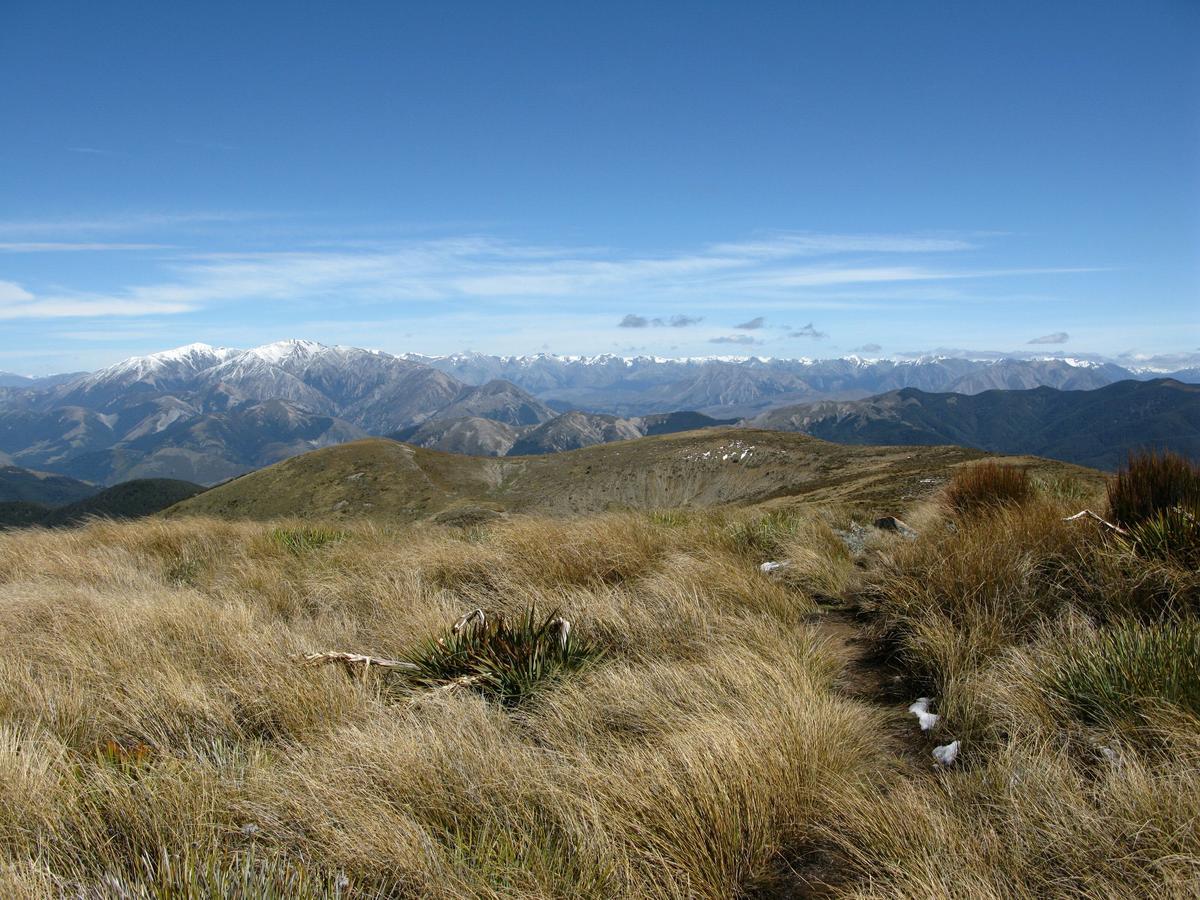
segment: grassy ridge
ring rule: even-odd
[[[377,438],[315,451],[230,481],[171,509],[171,516],[195,515],[262,520],[290,515],[337,520],[415,521],[465,504],[512,512],[575,515],[626,509],[704,507],[761,502],[775,497],[800,498],[812,503],[850,503],[893,508],[932,494],[959,466],[987,456],[981,452],[953,447],[862,447],[831,444],[802,435],[740,428],[722,428],[645,438],[543,456],[492,459],[444,453]],[[1048,460],[1014,457],[1013,461],[1047,477],[1094,478],[1096,473]]]

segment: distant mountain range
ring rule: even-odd
[[[1149,382],[1123,381],[1091,391],[1061,391],[1045,387],[1016,391],[994,390],[972,395],[933,393],[907,388],[859,401],[827,401],[778,408],[743,423],[755,427],[802,433],[843,444],[959,445],[994,452],[1038,455],[1102,469],[1115,469],[1132,449],[1169,449],[1200,460],[1200,386],[1171,379],[1157,379]]]
[[[471,385],[502,378],[559,410],[576,409],[629,417],[674,410],[693,410],[721,418],[751,416],[772,407],[824,399],[858,399],[911,386],[928,392],[977,393],[993,389],[1018,390],[1044,386],[1067,390],[1091,390],[1120,380],[1172,377],[1185,382],[1200,382],[1200,369],[1162,372],[1129,369],[1110,362],[1068,358],[978,360],[934,355],[908,360],[848,358],[826,360],[735,358],[667,359],[652,357],[563,357],[547,355],[505,357],[474,354],[432,357],[409,354],[404,358],[433,367]]]
[[[93,373],[21,381],[0,387],[0,461],[106,485],[137,478],[169,478],[209,485],[306,451],[375,435],[397,435],[422,446],[486,455],[544,453],[711,424],[801,402],[853,400],[903,388],[969,394],[994,389],[1057,388],[1083,391],[1146,375],[1110,363],[1061,359],[974,360],[935,356],[909,361],[849,359],[831,360],[690,359],[455,356],[439,357],[404,356],[303,341],[285,341],[248,350],[216,348],[201,344],[129,359]]]

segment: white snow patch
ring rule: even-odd
[[[277,364],[298,355],[314,355],[326,349],[326,346],[314,341],[290,339],[263,345],[247,351],[247,355],[256,357],[271,364]]]
[[[948,744],[935,747],[932,754],[936,761],[943,766],[949,766],[954,764],[958,756],[961,745],[960,741],[956,740]]]
[[[908,711],[917,716],[920,726],[923,731],[927,731],[936,726],[939,720],[939,716],[928,711],[932,698],[926,697],[922,697],[909,706]]]

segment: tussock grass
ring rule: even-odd
[[[1167,561],[1180,566],[1194,569],[1200,567],[1200,502],[1189,507],[1175,506],[1160,511],[1128,528],[1127,542],[1135,552],[1145,557]]]
[[[1200,575],[1169,556],[1150,558],[1085,523],[1062,521],[1077,501],[1068,485],[969,517],[933,505],[913,516],[916,540],[880,534],[854,559],[833,529],[846,525],[840,511],[614,513],[570,520],[517,517],[475,528],[340,526],[334,540],[277,537],[325,532],[312,523],[233,524],[209,520],[101,522],[65,532],[10,531],[0,541],[0,888],[3,896],[526,897],[706,898],[794,896],[822,888],[833,897],[1192,896],[1200,885],[1200,751],[1193,670]],[[935,773],[925,761],[930,748],[903,710],[846,692],[848,649],[812,601],[826,595],[852,601],[871,636],[893,653],[910,696],[935,695],[942,719],[932,741],[963,740],[959,764]],[[422,661],[418,678],[297,667],[292,654],[329,649]],[[448,626],[474,607],[487,609],[490,628],[447,634]],[[790,563],[768,575],[758,569],[765,557]],[[575,626],[564,646],[556,614]]]
[[[976,513],[1027,502],[1034,495],[1034,482],[1023,468],[985,460],[956,471],[945,491],[945,501],[951,510],[961,515]]]
[[[343,530],[310,527],[294,528],[277,527],[272,531],[271,536],[273,540],[291,552],[297,554],[308,552],[345,539],[349,534]]]
[[[457,627],[441,637],[430,639],[404,656],[418,667],[416,671],[399,673],[406,684],[440,688],[466,687],[510,707],[529,699],[538,688],[594,665],[604,653],[570,628],[570,624],[555,611],[542,616],[532,607],[513,620],[503,615],[468,614]]]
[[[1200,582],[1195,570],[1170,559],[1150,559],[1091,525],[1062,520],[1077,507],[1073,492],[1055,489],[978,517],[956,518],[954,529],[927,519],[917,540],[885,547],[859,590],[876,639],[894,651],[913,692],[934,695],[942,718],[932,739],[940,744],[958,738],[963,748],[956,768],[899,783],[882,795],[872,790],[851,793],[826,830],[827,839],[857,876],[853,897],[964,897],[1193,896],[1200,889],[1199,780],[1200,724],[1196,712]]]
[[[1109,482],[1107,489],[1110,517],[1119,524],[1129,526],[1153,519],[1174,507],[1189,509],[1200,508],[1200,465],[1174,452],[1150,452],[1130,453],[1126,463]]]
[[[568,521],[519,518],[482,529],[345,527],[332,539],[312,524],[251,525],[199,520],[95,524],[61,533],[11,532],[0,538],[0,638],[9,649],[0,661],[0,880],[9,895],[184,896],[524,896],[723,897],[785,877],[778,859],[827,808],[827,784],[873,778],[886,763],[878,748],[879,714],[831,692],[838,661],[803,618],[814,609],[803,594],[761,574],[754,563],[728,547],[723,521],[701,517],[662,527],[640,515],[623,514]],[[354,681],[335,669],[300,669],[292,654],[327,649],[420,658],[419,644],[477,605],[496,612],[497,631],[427,647],[430,679],[440,681],[469,654],[460,675],[476,675],[512,649],[514,679],[481,692],[408,689],[399,699],[380,676]],[[565,649],[550,626],[555,609],[575,625]]]

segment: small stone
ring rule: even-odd
[[[876,519],[873,524],[877,528],[881,530],[894,532],[911,539],[917,537],[917,532],[901,520],[893,516],[885,516]]]

